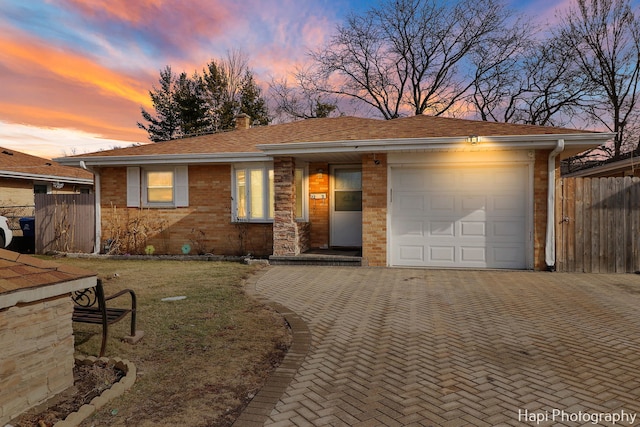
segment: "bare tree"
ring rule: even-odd
[[[341,114],[338,104],[339,101],[335,95],[326,94],[318,89],[318,83],[304,69],[298,69],[295,74],[295,85],[291,85],[285,77],[279,80],[273,79],[269,85],[270,89],[271,97],[275,105],[275,113],[289,119],[294,120],[335,116]]]
[[[241,112],[248,114],[254,122],[264,125],[270,122],[266,101],[263,97],[260,89],[257,85],[248,64],[248,58],[240,51],[234,50],[228,52],[225,59],[218,61],[212,60],[208,63],[203,71],[202,80],[204,87],[204,97],[208,108],[213,131],[232,129],[235,125],[235,117]]]
[[[582,72],[591,80],[596,87],[591,104],[585,110],[594,123],[603,125],[616,135],[610,153],[613,158],[619,158],[622,153],[626,129],[635,113],[638,99],[638,86],[640,75],[640,22],[628,0],[577,0],[577,6],[570,9],[564,14],[559,33],[568,46],[575,52]]]
[[[501,59],[492,69],[483,72],[480,64],[476,69],[480,71],[474,80],[474,92],[471,98],[472,103],[482,120],[540,125],[563,126],[568,124],[580,108],[587,105],[593,88],[592,82],[588,79],[577,65],[575,52],[557,37],[539,40],[535,40],[532,34],[521,33],[518,37],[501,40],[495,38],[488,50],[490,55]]]
[[[336,33],[323,48],[311,53],[319,79],[330,83],[320,88],[323,92],[350,98],[373,108],[387,120],[406,114],[444,114],[465,96],[472,85],[473,72],[469,73],[470,55],[482,41],[501,33],[510,23],[511,13],[497,0],[461,0],[455,3],[430,0],[396,0],[375,7],[361,15],[350,15],[345,24],[338,27]],[[495,58],[485,57],[485,68],[490,69]]]

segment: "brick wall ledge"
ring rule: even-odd
[[[136,379],[136,369],[134,364],[129,361],[118,358],[113,358],[109,359],[104,357],[99,359],[93,356],[76,356],[76,363],[83,364],[92,364],[99,360],[114,364],[119,369],[125,372],[125,376],[115,383],[108,389],[104,391],[101,395],[96,397],[88,404],[83,405],[79,410],[68,415],[65,419],[54,424],[54,427],[75,427],[79,426],[81,422],[92,415],[103,407],[110,401],[119,396],[132,387]]]

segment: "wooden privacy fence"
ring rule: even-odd
[[[35,253],[45,253],[53,251],[91,253],[94,249],[95,233],[95,194],[35,194]]]
[[[557,193],[561,196],[556,207],[556,271],[573,272],[616,273],[628,273],[640,271],[640,178],[619,177],[617,178],[564,178],[558,181]]]

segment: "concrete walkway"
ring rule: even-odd
[[[433,426],[640,425],[640,276],[486,271],[469,271],[331,267],[282,266],[270,268],[248,285],[250,292],[276,303],[294,322],[296,349],[253,404],[254,417],[239,419],[237,425],[302,426]]]

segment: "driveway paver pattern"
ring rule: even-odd
[[[515,426],[640,425],[640,276],[492,271],[431,270],[375,268],[284,266],[270,268],[252,286],[254,293],[289,308],[307,323],[311,337],[310,350],[264,424],[270,426]]]

